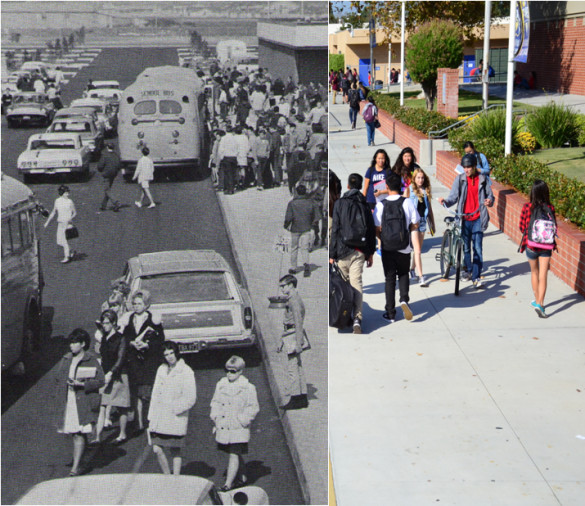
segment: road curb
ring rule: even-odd
[[[258,345],[266,368],[269,384],[272,394],[273,399],[277,400],[276,409],[283,426],[287,444],[290,451],[305,504],[311,504],[309,489],[306,476],[297,446],[295,437],[286,411],[284,415],[278,404],[285,396],[280,390],[264,340],[262,330],[258,321],[257,324]],[[243,286],[248,290],[248,284],[245,272],[235,246],[229,220],[223,203],[224,195],[217,193],[220,211],[224,222],[226,226],[227,235],[242,282]]]

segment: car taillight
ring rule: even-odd
[[[245,307],[244,310],[244,327],[247,329],[251,329],[253,321],[252,310],[250,307]]]

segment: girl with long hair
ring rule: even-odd
[[[416,157],[412,148],[410,147],[405,147],[400,153],[392,169],[392,171],[399,175],[402,180],[402,195],[407,199],[410,195],[410,186],[412,179],[412,174],[415,169],[420,169],[420,166],[416,162]]]
[[[378,201],[386,197],[388,193],[388,191],[384,184],[377,184],[386,180],[386,173],[390,168],[390,159],[387,153],[384,149],[378,149],[374,154],[370,165],[364,177],[364,183],[362,192],[365,197],[368,204],[373,211]],[[374,186],[380,186],[380,188],[374,188]]]
[[[430,227],[431,234],[434,234],[435,227],[434,218],[431,205],[432,195],[430,180],[427,174],[422,169],[418,168],[413,171],[412,178],[410,196],[420,216],[419,228],[411,232],[412,243],[414,251],[410,273],[413,280],[418,276],[419,286],[427,288],[428,284],[423,274],[421,254],[425,233]]]

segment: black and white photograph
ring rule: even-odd
[[[2,396],[1,503],[11,504],[328,504],[328,207],[328,4],[324,1],[2,1],[1,6],[2,99],[1,139],[2,201]]]

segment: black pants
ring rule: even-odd
[[[114,180],[110,178],[104,178],[103,181],[104,196],[101,205],[101,209],[106,209],[109,200],[112,200],[113,205],[116,207],[120,204],[113,199],[111,194],[111,190]]]
[[[236,179],[237,165],[237,157],[224,157],[221,162],[221,166],[220,171],[223,171],[224,179],[224,190],[226,194],[233,194],[235,186]]]
[[[395,300],[396,278],[398,278],[400,297],[400,301],[409,302],[409,274],[411,258],[410,253],[406,254],[395,251],[388,251],[382,250],[382,260],[385,279],[385,290],[386,304],[385,309],[391,319],[395,318],[396,312],[395,306],[396,306]]]

